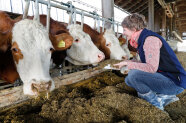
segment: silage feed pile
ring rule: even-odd
[[[32,122],[46,123],[61,122],[77,123],[98,122],[96,123],[111,122],[126,123],[137,122],[150,123],[148,122],[177,123],[186,123],[186,91],[185,91],[177,96],[181,99],[178,101],[170,104],[165,107],[165,111],[161,111],[147,102],[137,97],[137,94],[135,90],[127,86],[124,82],[124,76],[119,76],[110,70],[102,73],[96,76],[91,78],[72,85],[66,86],[62,86],[58,89],[54,90],[50,95],[49,100],[42,96],[17,105],[7,109],[3,109],[0,113],[0,122],[27,122],[34,123]],[[186,53],[176,53],[182,65],[186,68]]]

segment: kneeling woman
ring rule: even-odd
[[[182,92],[186,87],[186,72],[181,65],[173,51],[167,43],[160,35],[145,28],[146,24],[145,17],[142,15],[136,13],[128,16],[124,19],[122,23],[123,29],[123,33],[127,38],[130,44],[137,49],[141,62],[136,62],[127,60],[114,65],[120,68],[125,66],[129,69],[128,76],[124,79],[127,85],[133,88],[137,91],[139,97],[149,102],[153,105],[164,111],[164,106],[165,106],[172,102],[179,100],[179,98],[175,96]]]

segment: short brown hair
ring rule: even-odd
[[[145,16],[137,13],[134,13],[124,18],[124,20],[123,20],[121,25],[123,26],[121,27],[127,28],[131,30],[137,29],[136,30],[138,31],[145,28],[147,26],[145,18]]]

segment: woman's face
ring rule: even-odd
[[[135,31],[133,31],[127,28],[123,28],[123,35],[125,35],[126,36],[128,40],[130,40],[132,35]]]

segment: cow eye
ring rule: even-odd
[[[54,48],[51,47],[50,50],[52,53],[54,50]]]
[[[108,47],[110,47],[112,45],[109,43],[105,45]]]
[[[14,52],[18,52],[18,49],[16,48],[12,48],[13,53]]]
[[[79,39],[75,39],[75,42],[79,42]]]

